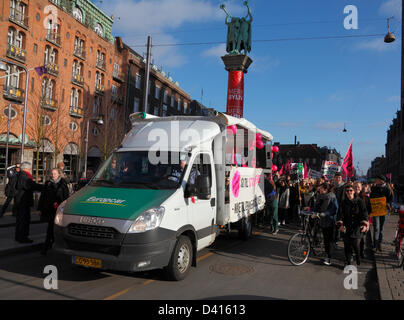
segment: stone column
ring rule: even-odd
[[[244,74],[246,74],[248,69],[252,62],[252,60],[249,56],[240,54],[238,55],[226,55],[222,57],[222,59],[225,65],[225,69],[229,72],[228,82],[227,103],[226,114],[239,118],[243,118],[244,94]]]

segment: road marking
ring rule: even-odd
[[[135,288],[135,286],[132,286],[128,288],[117,293],[113,295],[103,299],[104,300],[112,300],[124,294],[125,294],[131,290]],[[143,283],[142,284],[142,285],[146,285],[155,281],[156,280],[148,280]]]
[[[132,286],[115,294],[103,299],[104,300],[112,300],[116,298],[125,294],[134,288],[136,287],[134,286]],[[198,258],[197,257],[197,262],[199,262],[215,254],[213,253],[215,252],[210,252],[206,254]],[[147,285],[153,282],[155,282],[155,280],[148,280],[141,284],[143,285]],[[253,232],[254,235],[258,235],[262,233],[264,230],[259,231],[261,232]]]

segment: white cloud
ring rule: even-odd
[[[393,43],[387,44],[385,43],[383,38],[379,38],[375,39],[366,41],[363,41],[357,44],[354,48],[354,49],[359,50],[369,50],[382,52],[390,50],[395,47],[395,43],[397,43],[397,41]]]
[[[201,55],[203,57],[212,57],[217,58],[222,56],[226,54],[226,44],[224,43],[210,48],[202,52]]]
[[[225,14],[219,7],[219,2],[209,0],[117,0],[105,3],[103,9],[110,14],[114,14],[115,18],[113,29],[113,33],[122,36],[124,42],[141,54],[147,49],[143,46],[147,41],[147,35],[152,35],[152,44],[176,44],[180,41],[169,33],[173,33],[180,32],[179,28],[192,23],[207,23],[213,21],[225,20]],[[181,52],[180,48],[175,46],[156,46],[152,49],[154,58],[156,64],[171,67],[178,67],[186,63],[187,59]],[[245,11],[245,8],[232,0],[225,2],[227,8],[230,13],[236,15]],[[182,30],[185,32],[189,31],[189,28]]]
[[[400,102],[401,99],[400,96],[394,95],[392,96],[390,96],[387,100],[388,102],[392,102],[396,103]]]
[[[385,15],[392,16],[393,16],[398,19],[401,17],[401,13],[402,9],[401,5],[402,1],[400,0],[388,0],[381,5],[380,9],[380,13]]]
[[[330,101],[334,101],[339,102],[343,100],[344,99],[343,96],[337,93],[335,93],[331,94],[328,98]]]
[[[314,125],[314,128],[324,130],[335,130],[340,129],[342,130],[344,126],[344,123],[342,122],[319,122]]]

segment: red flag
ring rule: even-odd
[[[346,155],[343,161],[342,168],[341,166],[343,178],[344,180],[347,178],[351,178],[354,176],[353,163],[352,144],[352,140],[351,143],[349,147]]]
[[[284,166],[283,164],[279,173],[281,176],[283,174]]]

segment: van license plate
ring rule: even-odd
[[[73,264],[79,265],[87,267],[97,268],[101,268],[102,266],[102,261],[99,259],[87,258],[85,257],[73,256],[72,259]]]

